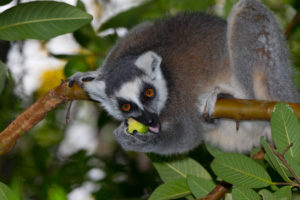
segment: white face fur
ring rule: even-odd
[[[156,89],[157,93],[157,99],[158,97],[157,104],[157,114],[159,114],[165,105],[168,95],[167,84],[165,78],[164,78],[160,67],[162,59],[159,55],[152,51],[148,51],[140,56],[136,61],[135,64],[137,66],[147,74],[144,78],[146,82],[152,83]]]
[[[164,107],[168,96],[167,83],[163,76],[160,66],[162,59],[159,55],[152,51],[148,51],[139,56],[134,63],[136,67],[137,67],[144,72],[142,76],[137,77],[133,80],[126,82],[121,86],[119,90],[115,91],[114,94],[109,97],[105,96],[105,90],[106,86],[104,81],[100,80],[88,82],[85,85],[86,90],[88,91],[91,98],[100,102],[105,109],[114,117],[119,120],[123,120],[131,116],[123,112],[121,108],[118,99],[122,99],[126,101],[134,103],[141,111],[145,110],[145,109],[158,115]],[[146,104],[141,101],[141,95],[144,89],[145,84],[153,87],[155,92],[155,97],[151,101]],[[136,115],[139,113],[130,113]]]

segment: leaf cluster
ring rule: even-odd
[[[165,159],[152,155],[148,155],[151,159],[154,166],[155,167],[164,183],[155,189],[151,195],[149,199],[151,200],[160,199],[172,199],[184,197],[193,195],[197,198],[203,197],[213,189],[216,185],[207,170],[198,163],[198,162],[191,158],[185,158],[177,159],[169,161],[165,161]]]
[[[280,103],[275,105],[271,120],[271,127],[274,144],[270,145],[262,136],[261,140],[261,144],[265,151],[265,160],[260,162],[245,155],[234,153],[224,153],[208,145],[208,151],[214,156],[214,160],[211,162],[210,166],[214,174],[210,175],[208,171],[195,161],[189,158],[172,161],[157,160],[157,158],[150,156],[153,163],[164,183],[157,188],[150,196],[151,200],[173,199],[181,197],[185,197],[189,199],[205,197],[216,186],[216,182],[220,179],[234,185],[229,194],[235,199],[292,199],[292,192],[297,192],[300,186],[299,177],[300,177],[299,170],[300,164],[298,151],[300,150],[300,125],[297,117],[293,110],[286,104]],[[217,180],[212,179],[213,176],[218,176]]]

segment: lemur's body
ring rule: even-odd
[[[237,98],[280,100],[294,102],[299,101],[299,97],[291,81],[291,68],[283,39],[274,18],[267,9],[255,0],[242,0],[235,6],[227,23],[222,19],[198,13],[187,13],[153,23],[145,23],[137,26],[118,42],[108,56],[102,68],[95,72],[91,72],[76,75],[71,78],[79,83],[89,94],[91,98],[101,103],[111,115],[120,120],[125,120],[115,132],[116,138],[125,149],[146,152],[154,152],[162,154],[169,154],[186,152],[198,145],[203,139],[226,150],[244,152],[259,144],[260,135],[270,136],[268,123],[264,122],[242,122],[237,132],[235,122],[230,120],[210,120],[217,97],[230,96]],[[132,117],[148,126],[150,131],[145,134],[128,134],[126,122],[127,117]],[[153,96],[144,96],[149,89],[155,92]],[[129,111],[124,109],[124,105],[130,106]],[[208,118],[204,119],[202,114],[207,114]]]

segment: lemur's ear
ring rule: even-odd
[[[85,89],[88,93],[91,99],[92,99],[98,102],[104,107],[106,111],[116,118],[117,118],[120,116],[119,112],[116,111],[114,102],[113,102],[111,98],[110,100],[106,93],[106,84],[100,74],[95,80],[91,81],[85,83]]]
[[[151,77],[152,79],[156,77],[157,73],[160,73],[160,66],[162,59],[159,55],[152,51],[147,51],[138,57],[135,63],[136,66],[138,67]]]
[[[93,81],[87,82],[85,83],[85,87],[88,92],[89,96],[94,100],[101,102],[106,99],[106,96],[105,91],[106,85],[104,81],[98,78],[99,79],[97,79]]]

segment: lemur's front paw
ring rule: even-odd
[[[201,107],[201,113],[204,120],[209,123],[213,123],[215,121],[212,116],[213,116],[213,114],[219,91],[220,90],[219,87],[216,87],[213,92],[207,95],[205,99],[201,100],[204,101]]]
[[[213,91],[211,93],[207,93],[199,98],[200,102],[200,112],[204,120],[209,123],[214,123],[215,121],[214,117],[213,119],[213,114],[216,103],[217,100],[223,98],[233,98],[233,96],[231,94],[227,93],[223,93],[223,92],[220,87],[215,87]]]
[[[66,81],[69,82],[69,87],[71,87],[76,83],[82,88],[84,88],[84,83],[86,82],[93,81],[96,77],[94,72],[94,74],[89,72],[85,72],[85,73],[82,72],[78,72],[76,73],[67,79]]]

